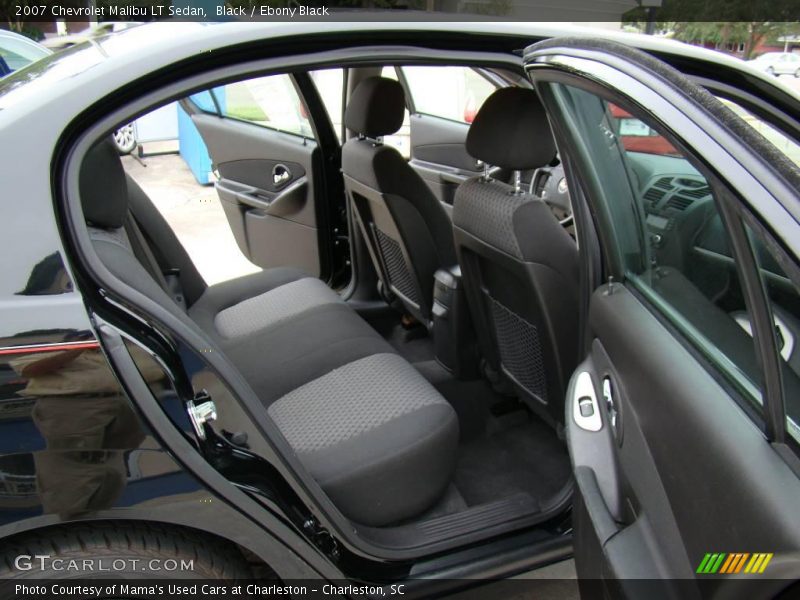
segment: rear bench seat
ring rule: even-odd
[[[84,215],[98,256],[115,276],[169,309],[188,326],[200,329],[237,365],[304,466],[347,518],[366,525],[383,526],[411,517],[430,507],[443,493],[453,472],[459,428],[453,409],[425,379],[327,286],[295,269],[273,269],[207,287],[174,234],[139,186],[126,175],[113,145],[103,142],[88,152],[80,171],[80,192]],[[164,278],[165,265],[179,269],[177,277]]]

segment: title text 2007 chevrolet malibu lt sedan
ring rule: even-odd
[[[743,577],[762,578],[758,593],[775,594],[798,580],[800,469],[800,217],[798,155],[800,99],[782,83],[736,60],[700,49],[642,37],[503,24],[162,24],[141,26],[72,48],[19,71],[0,83],[0,235],[5,242],[0,283],[2,386],[0,531],[6,576],[59,577],[54,561],[26,570],[17,557],[45,554],[54,559],[147,558],[145,576],[186,577],[180,562],[192,558],[192,575],[218,579],[265,576],[407,586],[406,594],[432,595],[574,558],[583,591],[625,595],[636,578],[681,582],[683,595],[711,595]],[[211,155],[222,222],[256,272],[209,285],[178,236],[118,157],[108,136],[121,125],[174,100]],[[408,133],[406,157],[392,141],[401,128]]]

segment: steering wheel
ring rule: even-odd
[[[574,223],[569,194],[562,164],[554,166],[543,167],[535,170],[530,182],[529,193],[538,197],[550,206],[562,226],[566,228]]]

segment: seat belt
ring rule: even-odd
[[[133,215],[129,212],[126,219],[125,227],[134,254],[138,260],[159,285],[184,311],[187,309],[185,299],[181,289],[179,280],[176,273],[168,279],[162,270]]]

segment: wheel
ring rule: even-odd
[[[800,68],[799,68],[795,71],[794,76],[796,78],[800,78]]]
[[[777,76],[777,75],[773,67],[772,68],[771,66],[766,69],[766,73],[773,76]]]
[[[114,132],[113,136],[115,144],[119,153],[123,155],[131,153],[137,146],[133,124],[129,124],[120,128]]]
[[[166,578],[171,579],[252,579],[253,574],[238,548],[233,544],[191,531],[153,524],[94,523],[49,528],[43,531],[24,534],[4,545],[0,557],[0,579],[50,579],[73,578],[90,579],[107,577],[111,574],[122,579]]]

